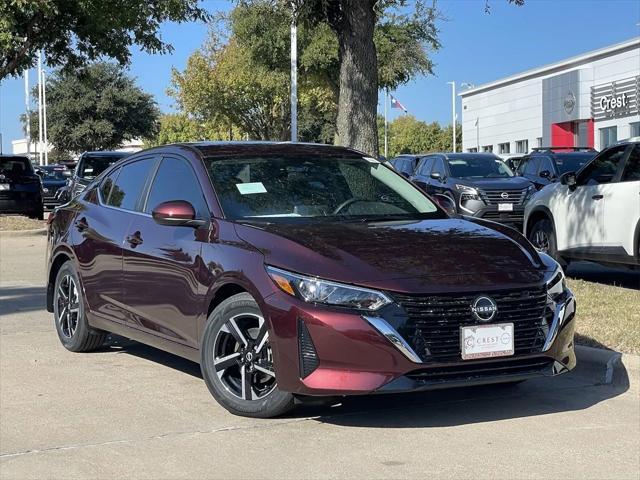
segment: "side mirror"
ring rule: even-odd
[[[406,178],[409,178],[410,176],[411,175],[407,172],[401,171],[400,174]]]
[[[438,172],[432,172],[430,175],[430,176],[432,179],[441,181],[442,179],[442,175]]]
[[[546,179],[550,179],[552,178],[552,174],[551,172],[547,170],[544,170],[539,173],[539,176]]]
[[[576,173],[574,172],[567,172],[561,176],[561,182],[563,185],[567,185],[570,189],[572,189],[576,187],[577,183]]]
[[[436,194],[431,197],[447,214],[452,215],[456,215],[456,209],[454,201],[450,197],[446,195]]]
[[[45,173],[43,170],[39,169],[35,169],[35,173],[39,176],[42,177],[46,174]]]
[[[164,202],[156,206],[152,212],[152,216],[155,222],[161,225],[172,226],[187,226],[196,227],[204,225],[206,222],[202,220],[196,220],[196,213],[194,208],[189,202],[180,200]]]

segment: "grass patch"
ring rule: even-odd
[[[576,341],[581,344],[599,347],[603,347],[622,352],[640,354],[640,291],[632,289],[568,278],[567,281],[570,289],[574,292],[577,304],[576,327]]]
[[[12,215],[0,215],[0,231],[30,230],[45,228],[46,224],[45,221],[35,220],[24,216]]]

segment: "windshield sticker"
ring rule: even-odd
[[[236,184],[237,189],[239,190],[240,194],[244,195],[262,193],[266,193],[267,191],[262,182],[254,182],[252,183],[246,183]]]

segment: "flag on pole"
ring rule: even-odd
[[[408,113],[407,109],[402,105],[398,99],[397,99],[392,95],[390,95],[391,99],[391,107],[394,108],[400,109],[404,111],[404,113]]]

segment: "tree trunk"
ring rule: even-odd
[[[333,18],[332,25],[338,36],[340,69],[339,86],[339,96],[337,120],[336,144],[351,147],[362,151],[377,158],[378,154],[378,134],[376,121],[378,93],[378,79],[377,56],[373,37],[376,17],[373,7],[374,0],[339,0],[339,15]]]

